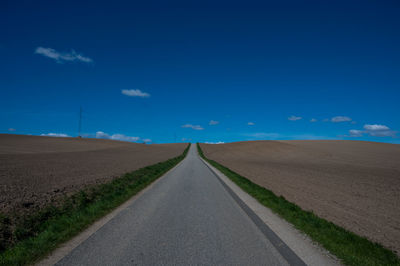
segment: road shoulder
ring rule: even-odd
[[[152,183],[138,193],[115,209],[111,212],[100,219],[91,225],[86,229],[68,241],[62,244],[56,249],[53,251],[46,257],[34,265],[39,266],[47,266],[54,265],[91,236],[95,233],[120,213],[128,207],[135,201],[159,182],[164,177],[170,173],[175,169],[180,166],[185,159],[184,159]]]
[[[283,241],[296,255],[308,265],[313,265],[317,266],[322,265],[341,265],[338,259],[316,243],[315,243],[307,236],[296,229],[290,224],[275,214],[269,209],[262,205],[255,199],[245,192],[217,169],[204,160],[203,158],[199,157],[239,198]]]

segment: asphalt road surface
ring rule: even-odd
[[[196,145],[192,145],[187,156],[181,164],[163,177],[130,205],[59,261],[56,265],[279,265],[302,264],[286,255],[265,233],[262,229],[240,205],[231,193],[201,160],[198,155]]]

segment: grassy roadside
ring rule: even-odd
[[[31,216],[24,219],[15,227],[8,226],[9,224],[7,217],[0,217],[0,239],[6,240],[11,237],[14,240],[12,244],[4,242],[5,251],[0,254],[0,265],[24,265],[34,263],[54,249],[61,243],[68,240],[82,231],[94,222],[136,194],[176,165],[186,157],[190,144],[180,156],[156,164],[142,168],[127,174],[108,183],[100,185],[81,191],[66,199],[60,207],[51,206]]]
[[[299,230],[307,234],[310,238],[319,243],[326,249],[339,258],[346,265],[400,265],[400,260],[393,252],[376,243],[370,241],[317,216],[311,212],[305,211],[298,206],[288,201],[282,196],[279,197],[269,190],[256,184],[216,162],[205,157],[198,142],[197,145],[200,156],[224,174],[245,191],[256,199],[262,204],[267,207],[292,224]]]

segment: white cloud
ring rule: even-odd
[[[69,135],[62,133],[48,133],[46,134],[41,134],[41,136],[57,137],[69,137]]]
[[[390,129],[390,128],[384,125],[372,124],[366,124],[365,126],[364,124],[364,129],[368,131],[386,131]]]
[[[337,139],[336,137],[332,137],[317,135],[310,133],[312,134],[305,133],[307,134],[290,135],[284,136],[284,139],[302,140],[324,140],[333,139]]]
[[[183,128],[191,128],[195,130],[203,130],[204,128],[199,125],[186,124],[181,126]]]
[[[209,123],[209,125],[215,125],[219,124],[219,121],[217,121],[211,120]]]
[[[364,128],[367,133],[372,136],[383,137],[395,137],[397,132],[392,130],[388,127],[384,125],[372,124],[368,124],[364,125]]]
[[[145,92],[140,91],[142,90],[136,89],[132,89],[128,90],[124,89],[123,91],[122,89],[122,94],[133,97],[141,97],[143,98],[150,97],[150,94]]]
[[[97,132],[96,133],[96,138],[107,139],[123,141],[134,142],[139,141],[140,139],[139,137],[127,136],[123,134],[116,134],[110,135],[104,132],[100,131],[99,131]]]
[[[17,130],[14,128],[10,128],[9,127],[8,131],[12,132]]]
[[[312,122],[317,122],[317,119],[313,118],[309,121]]]
[[[288,120],[293,121],[301,120],[303,118],[301,117],[300,117],[292,115],[293,116],[288,117]]]
[[[39,54],[49,58],[53,59],[58,63],[68,62],[81,61],[79,62],[90,63],[94,61],[90,58],[89,58],[77,53],[73,50],[69,53],[65,53],[59,52],[51,48],[37,47],[35,50],[35,54]]]
[[[127,141],[132,142],[138,141],[140,139],[139,137],[127,136],[123,134],[114,134],[109,137],[113,140]]]
[[[336,122],[334,123],[341,122],[348,122],[353,120],[349,117],[345,116],[336,116],[332,118],[331,117],[331,122]]]
[[[337,139],[337,138],[325,136],[310,134],[287,135],[284,134],[274,133],[269,133],[261,132],[257,133],[247,134],[243,135],[246,136],[253,138],[248,140],[262,139],[271,140],[315,140],[320,139],[318,140],[325,139]]]
[[[256,124],[253,122],[248,122],[247,125],[252,126]]]
[[[219,141],[217,142],[204,142],[207,144],[223,144],[226,142]]]
[[[270,138],[274,139],[279,137],[281,135],[277,133],[271,133],[259,132],[257,133],[246,134],[246,136],[252,137],[255,138]]]
[[[96,138],[106,138],[106,139],[110,138],[109,134],[107,134],[101,131],[97,131],[96,134]]]
[[[372,124],[365,124],[363,128],[365,130],[349,130],[350,137],[360,137],[364,135],[362,134],[368,134],[369,136],[378,137],[395,137],[397,133],[397,132],[392,130],[388,127],[384,125]]]
[[[152,140],[148,138],[144,139],[141,140],[145,143],[149,143],[153,141]]]
[[[360,130],[356,130],[352,129],[354,130],[349,130],[350,137],[361,137],[363,135],[364,131]]]

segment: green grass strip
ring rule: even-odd
[[[11,232],[16,240],[11,246],[6,248],[0,255],[0,265],[22,265],[31,264],[42,258],[61,244],[81,232],[94,222],[114,209],[143,189],[176,165],[185,158],[190,145],[188,145],[182,155],[154,165],[148,166],[127,174],[108,183],[96,186],[79,192],[65,200],[61,207],[50,206],[36,214],[25,219]],[[6,227],[6,218],[0,217],[1,227]]]
[[[245,191],[261,203],[295,226],[299,230],[305,233],[313,240],[321,244],[323,247],[336,256],[346,265],[361,265],[365,266],[374,265],[400,265],[400,261],[396,254],[377,243],[374,243],[365,238],[348,231],[324,219],[320,218],[311,212],[302,210],[299,206],[288,201],[282,196],[277,196],[271,191],[250,181],[246,178],[236,173],[216,162],[205,157],[198,142],[197,145],[200,156],[224,174]]]

